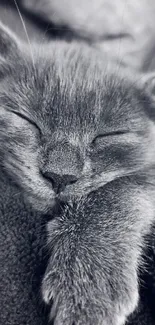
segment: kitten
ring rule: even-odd
[[[48,245],[51,257],[43,281],[42,288],[43,298],[47,303],[51,303],[51,317],[54,321],[54,325],[124,325],[128,315],[136,308],[138,300],[138,268],[141,264],[141,254],[144,244],[144,235],[148,233],[154,220],[155,199],[154,180],[154,161],[155,157],[154,140],[155,136],[154,117],[154,103],[152,94],[154,83],[154,76],[146,77],[145,83],[122,75],[119,69],[95,52],[83,45],[55,42],[45,45],[43,49],[37,44],[31,47],[21,44],[11,32],[1,24],[0,31],[0,164],[21,188],[25,195],[25,200],[38,210],[51,215],[51,220],[48,225]]]

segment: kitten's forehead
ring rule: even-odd
[[[60,47],[59,51],[53,51],[53,54],[45,56],[45,54],[38,56],[34,68],[28,58],[16,63],[9,86],[9,91],[6,97],[10,97],[14,106],[19,109],[25,111],[50,132],[57,130],[65,129],[66,133],[75,133],[76,129],[79,134],[89,130],[98,128],[101,121],[108,127],[113,127],[113,124],[122,126],[124,122],[128,123],[132,120],[137,122],[140,115],[140,106],[137,98],[137,94],[134,87],[116,74],[114,70],[108,68],[100,61],[95,63],[95,58],[90,60],[86,54],[76,53],[74,48],[70,50],[64,47]]]

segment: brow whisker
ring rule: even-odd
[[[24,20],[21,13],[18,5],[16,0],[14,0],[15,5],[21,21],[23,28],[25,32],[26,37],[29,45],[31,56],[34,69],[35,71],[35,65],[34,58],[33,54],[32,47],[29,36],[27,30]]]

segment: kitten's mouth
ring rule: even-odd
[[[102,173],[91,178],[84,178],[80,180],[74,184],[68,186],[61,192],[57,195],[56,196],[57,199],[61,201],[75,201],[77,198],[78,200],[82,197],[86,196],[92,192],[98,190],[98,189],[103,187],[107,184],[119,178],[120,178],[133,175],[133,172],[127,172],[123,170],[124,171],[118,172],[120,173],[115,172],[111,172],[107,174],[103,173]]]
[[[84,176],[79,179],[71,184],[64,186],[66,187],[60,186],[57,193],[55,188],[53,188],[51,182],[44,178],[44,180],[46,183],[47,188],[45,193],[44,198],[41,199],[40,194],[40,192],[35,201],[34,197],[32,200],[38,208],[40,210],[48,210],[56,206],[58,202],[63,204],[64,203],[72,204],[72,203],[80,200],[88,195],[92,192],[96,191],[100,188],[102,188],[107,184],[121,177],[128,176],[134,173],[133,172],[133,171],[129,173],[124,170],[114,171],[107,173],[104,172],[100,174],[96,175],[88,176]]]

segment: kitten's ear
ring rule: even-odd
[[[19,42],[15,35],[14,34],[10,29],[5,26],[0,22],[0,57],[3,61],[3,59],[7,60],[7,58],[9,58],[13,57],[18,53],[19,49]]]

